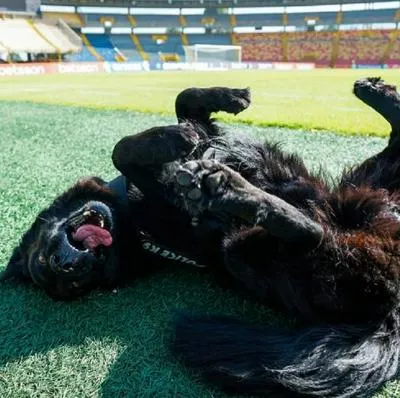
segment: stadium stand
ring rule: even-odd
[[[11,53],[49,54],[61,53],[62,54],[76,52],[80,50],[80,39],[66,26],[62,29],[56,25],[52,25],[39,21],[34,21],[30,19],[10,19],[0,20],[0,44]],[[68,29],[68,34],[64,33]]]
[[[392,32],[391,42],[391,46],[389,47],[386,55],[387,61],[392,62],[399,62],[400,60],[400,42],[399,31],[396,31]]]
[[[142,61],[142,58],[136,48],[132,40],[131,35],[125,35],[119,34],[117,35],[110,35],[110,39],[114,47],[119,49],[123,54],[126,57],[127,61],[138,62]]]
[[[140,35],[140,41],[144,51],[150,56],[149,60],[152,62],[157,62],[161,60],[165,57],[169,57],[172,61],[173,59],[177,60],[184,55],[181,39],[180,35]]]
[[[44,21],[51,24],[55,24],[59,22],[59,20],[62,20],[72,28],[79,28],[84,25],[84,21],[81,18],[79,14],[69,13],[48,12],[49,13],[44,13],[43,17]]]
[[[324,64],[329,64],[331,60],[332,54],[333,36],[332,32],[294,32],[287,35],[287,60],[293,62],[300,61],[309,61]]]
[[[385,50],[389,43],[389,31],[377,30],[367,30],[365,31],[351,31],[341,32],[340,36],[337,62],[338,64],[352,62],[363,64],[375,64],[380,63],[383,58]]]
[[[276,61],[303,62],[308,61],[327,66],[348,66],[352,64],[380,64],[385,62],[400,63],[400,49],[399,32],[391,28],[400,20],[400,11],[394,8],[384,9],[375,9],[365,6],[366,10],[350,11],[345,10],[301,12],[287,7],[283,13],[232,13],[232,9],[225,9],[223,14],[219,8],[206,6],[200,15],[157,15],[155,12],[143,15],[133,7],[124,9],[124,15],[108,11],[101,13],[96,9],[96,13],[78,13],[44,12],[42,19],[31,17],[23,19],[0,19],[0,52],[18,52],[68,54],[68,59],[76,61],[128,61],[139,62],[145,60],[153,62],[182,60],[184,56],[183,46],[198,44],[223,45],[242,45],[242,60],[253,62],[271,62]],[[204,32],[194,33],[190,32],[190,28],[203,28]],[[83,41],[73,34],[71,28],[81,36]],[[382,23],[392,29],[382,30]],[[243,33],[235,33],[235,29],[242,29]],[[313,20],[312,26],[307,26],[309,20]],[[83,44],[82,52],[76,53]]]
[[[83,45],[82,50],[79,52],[75,54],[69,55],[65,59],[72,62],[94,62],[98,60],[88,49],[85,45]]]
[[[29,23],[28,20],[20,19],[14,20],[0,20],[0,40],[2,45],[13,52],[48,53],[53,53],[57,52],[55,48],[35,31]]]
[[[235,40],[237,44],[242,46],[242,59],[245,61],[283,61],[283,48],[281,35],[278,33],[259,33],[253,34],[234,34]]]
[[[33,25],[37,32],[50,44],[56,49],[58,53],[64,53],[76,52],[80,51],[80,44],[75,43],[71,40],[71,36],[69,36],[63,32],[60,28],[55,25],[51,25],[40,21],[36,21]]]
[[[149,59],[149,55],[145,52],[140,39],[138,36],[139,35],[132,34],[131,37],[132,40],[135,46],[135,47],[139,54],[142,59],[143,60],[148,61]]]
[[[235,42],[242,46],[242,55],[244,61],[281,61],[285,60],[293,62],[311,61],[323,65],[330,65],[334,58],[337,64],[349,64],[353,62],[361,64],[377,64],[383,61],[387,56],[392,61],[400,59],[400,43],[398,39],[395,43],[391,54],[384,54],[390,42],[390,31],[378,30],[363,30],[359,31],[344,31],[340,33],[337,52],[337,57],[335,57],[334,45],[336,36],[334,32],[293,32],[284,34],[274,33],[240,34],[235,34]],[[287,47],[285,51],[285,41]]]
[[[116,59],[117,53],[114,48],[114,47],[109,38],[109,36],[105,35],[87,34],[86,37],[89,42],[95,49],[98,54],[106,61],[115,61]]]

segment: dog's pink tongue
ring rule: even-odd
[[[101,245],[107,247],[112,245],[112,237],[109,231],[98,226],[89,224],[85,224],[78,228],[72,235],[74,240],[82,242],[86,249],[94,249]]]

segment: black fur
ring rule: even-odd
[[[288,330],[258,325],[250,325],[227,318],[217,317],[198,317],[187,315],[182,315],[176,319],[176,343],[174,348],[178,354],[183,354],[187,364],[202,372],[207,379],[230,392],[239,392],[265,396],[293,397],[307,395],[325,397],[369,396],[387,380],[397,375],[399,355],[399,314],[392,314],[380,326],[360,327],[349,325],[324,325]]]
[[[189,104],[196,106],[196,91],[186,91],[184,112],[180,114],[181,106],[176,106],[178,119],[182,124],[174,127],[174,134],[168,134],[172,127],[154,129],[142,135],[152,134],[152,147],[166,148],[171,156],[165,164],[162,154],[151,157],[153,164],[142,167],[134,150],[124,152],[124,148],[136,148],[138,137],[127,137],[114,148],[113,158],[115,166],[147,196],[159,197],[159,202],[165,201],[181,211],[181,217],[191,217],[193,246],[205,247],[201,260],[220,272],[228,274],[263,301],[277,305],[311,326],[293,330],[283,330],[262,326],[246,325],[236,321],[217,317],[183,316],[177,319],[174,351],[211,381],[230,391],[266,395],[274,393],[284,396],[306,395],[328,397],[370,396],[386,381],[397,375],[399,354],[399,234],[400,230],[398,169],[400,165],[399,138],[397,127],[399,96],[379,79],[369,79],[356,82],[355,91],[358,97],[381,113],[393,127],[388,148],[355,168],[344,172],[341,180],[331,188],[322,175],[314,175],[307,170],[300,158],[283,153],[277,146],[224,135],[209,117],[210,113],[204,106],[205,90],[201,91],[200,100],[203,116],[187,111]],[[206,92],[210,111],[216,111],[221,100],[219,88]],[[192,137],[197,133],[199,142],[192,141],[182,157],[177,142],[189,142],[178,135],[187,136]],[[146,153],[153,154],[154,150],[142,145],[140,157],[146,157]],[[169,245],[178,244],[177,240],[171,239]]]
[[[369,396],[385,382],[397,375],[399,352],[399,275],[400,265],[398,241],[400,228],[398,168],[400,164],[396,112],[399,100],[392,87],[385,85],[378,78],[356,82],[355,93],[383,115],[393,127],[388,148],[343,175],[341,180],[332,189],[322,176],[309,173],[299,156],[284,154],[277,146],[225,135],[210,117],[211,112],[222,110],[237,113],[249,106],[249,90],[233,90],[224,88],[188,89],[178,96],[176,106],[178,125],[154,128],[140,134],[124,138],[114,147],[113,163],[129,181],[129,209],[123,207],[125,223],[116,225],[124,238],[115,240],[108,258],[124,258],[134,262],[135,274],[141,269],[140,264],[161,263],[169,259],[179,263],[206,265],[219,274],[230,277],[266,303],[278,306],[311,326],[291,331],[244,324],[226,318],[183,316],[176,321],[175,352],[210,380],[231,391],[265,395],[273,392],[282,396],[307,395],[328,397]],[[47,227],[35,230],[23,243],[22,251],[31,259],[37,248],[30,242]],[[18,269],[11,260],[6,274]],[[117,212],[113,204],[106,201],[106,205]]]

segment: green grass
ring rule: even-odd
[[[171,336],[169,322],[172,312],[178,308],[186,308],[194,311],[232,314],[241,318],[268,323],[281,322],[279,316],[268,309],[220,288],[208,277],[193,269],[182,266],[173,265],[157,275],[138,281],[115,292],[93,292],[90,296],[71,303],[54,302],[37,289],[9,283],[0,286],[0,398],[121,397],[177,397],[188,398],[223,397],[221,393],[208,387],[170,355],[168,347]],[[39,210],[82,175],[98,175],[111,179],[116,174],[109,158],[114,143],[123,136],[159,124],[174,123],[174,118],[167,116],[147,115],[121,111],[109,111],[26,103],[0,102],[1,138],[0,161],[0,266],[4,267],[12,250]],[[301,153],[310,167],[317,167],[321,163],[335,176],[344,165],[351,165],[379,151],[386,144],[384,139],[376,137],[347,137],[327,133],[296,131],[280,128],[263,128],[232,124],[231,130],[239,130],[281,142],[284,149]],[[383,390],[379,397],[399,397],[400,384],[393,382]],[[64,91],[52,101],[64,102]],[[71,101],[75,90],[71,88]]]
[[[264,126],[276,126],[336,131],[341,133],[385,136],[388,132],[388,125],[379,115],[369,109],[351,94],[353,82],[357,79],[370,75],[378,75],[395,84],[400,82],[399,72],[395,70],[322,70],[289,72],[264,71],[200,72],[162,72],[127,74],[110,74],[65,76],[53,75],[49,76],[0,78],[0,100],[31,101],[52,104],[61,104],[106,109],[121,109],[155,113],[172,114],[175,97],[179,91],[190,86],[206,86],[219,85],[244,87],[249,85],[253,94],[253,105],[235,120]],[[224,120],[231,121],[233,117],[223,116]]]

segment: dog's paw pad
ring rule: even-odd
[[[184,169],[180,169],[182,170],[177,171],[176,175],[176,179],[178,184],[183,187],[187,187],[191,185],[194,179],[194,177],[193,173],[188,170]]]
[[[192,200],[193,201],[198,201],[202,198],[203,194],[201,190],[202,189],[200,189],[196,187],[189,191],[187,194],[188,199]]]
[[[221,187],[225,185],[226,177],[216,161],[189,161],[182,165],[175,175],[175,187],[176,199],[180,202],[180,206],[185,209],[193,216],[200,214],[209,207],[211,201],[214,196],[222,194]]]

